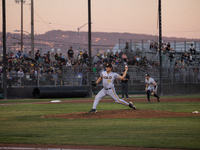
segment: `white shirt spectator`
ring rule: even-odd
[[[20,78],[24,77],[24,73],[21,68],[18,72],[18,77],[22,77]]]

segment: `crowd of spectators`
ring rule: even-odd
[[[8,55],[6,55],[6,62],[7,62],[6,66],[7,77],[9,85],[17,85],[21,84],[26,85],[36,85],[38,81],[37,80],[38,76],[41,84],[46,85],[44,84],[52,85],[56,84],[61,85],[63,78],[63,67],[71,67],[76,66],[87,67],[89,64],[89,57],[87,51],[80,52],[76,58],[74,54],[73,47],[70,47],[67,53],[67,58],[63,57],[62,53],[54,53],[49,51],[42,56],[39,49],[34,55],[34,59],[30,59],[31,57],[31,51],[26,55],[22,54],[19,50],[15,57],[12,52]],[[155,72],[158,65],[159,67],[159,62],[155,60],[148,60],[146,56],[142,57],[137,51],[134,55],[122,51],[121,53],[116,52],[115,55],[113,52],[109,53],[99,54],[95,55],[92,59],[92,73],[95,74],[99,71],[103,71],[107,63],[111,63],[115,71],[119,68],[124,66],[124,62],[130,66],[128,67],[136,66],[140,68],[145,69],[148,67],[155,68]],[[169,55],[170,62],[174,62],[174,69],[177,70],[185,67],[189,65],[194,65],[196,61],[194,55],[196,52],[192,43],[188,52],[181,55],[180,59],[174,59],[174,51],[169,42],[168,44],[163,44],[162,47],[163,54]],[[150,50],[154,50],[157,52],[159,51],[158,47],[158,43],[150,43]],[[2,58],[0,58],[0,72],[2,72],[3,65]],[[194,71],[199,72],[198,66],[194,66]],[[126,48],[128,48],[128,44],[126,44]]]

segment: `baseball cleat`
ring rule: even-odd
[[[160,98],[159,99],[158,97],[157,102],[160,102]]]
[[[150,100],[146,101],[149,102],[150,102]]]
[[[96,113],[97,112],[96,109],[92,109],[92,110],[87,113]]]
[[[129,101],[129,107],[135,110],[136,110],[136,108],[131,101],[130,103]]]

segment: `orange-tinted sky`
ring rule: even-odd
[[[158,0],[91,0],[92,22],[92,31],[109,32],[118,32],[141,33],[145,34],[158,35],[157,21],[158,9]],[[41,34],[46,32],[50,30],[64,30],[77,31],[77,28],[83,25],[88,22],[88,0],[34,0],[34,6],[35,12],[34,16],[35,24],[34,30],[36,34]],[[177,37],[196,38],[200,39],[200,0],[162,0],[162,35],[170,37]],[[6,10],[7,32],[12,32],[17,29],[20,30],[21,28],[21,4],[16,4],[14,0],[6,0]],[[31,21],[30,12],[30,0],[26,0],[26,2],[24,5],[24,30],[30,32],[31,32],[30,19]],[[2,1],[0,4],[0,31],[2,31]],[[89,27],[85,26],[79,30],[82,31],[87,31]]]

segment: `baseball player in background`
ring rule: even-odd
[[[145,90],[147,93],[148,102],[150,102],[150,94],[155,97],[157,97],[157,101],[160,102],[160,99],[158,95],[157,94],[157,85],[154,79],[149,76],[149,74],[146,74],[145,76],[145,80],[146,86]]]
[[[101,91],[96,95],[93,105],[92,110],[88,112],[91,113],[97,113],[96,108],[100,100],[107,95],[109,95],[115,102],[123,105],[128,106],[133,109],[136,109],[132,102],[127,102],[122,99],[119,99],[118,95],[116,94],[114,84],[114,80],[118,78],[120,80],[124,79],[126,75],[128,68],[128,66],[125,66],[125,70],[122,76],[114,72],[112,72],[112,66],[111,64],[107,64],[106,69],[106,71],[102,71],[100,74],[100,76],[95,83],[90,83],[94,86],[96,86],[103,78],[103,87]]]

